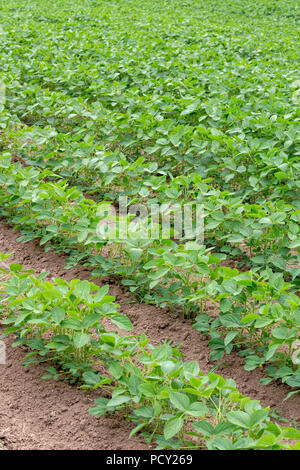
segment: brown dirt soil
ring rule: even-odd
[[[96,418],[88,414],[88,409],[93,406],[93,400],[101,395],[101,390],[86,393],[67,383],[50,381],[41,379],[46,367],[39,365],[24,369],[21,364],[25,351],[20,348],[11,348],[12,338],[6,338],[7,352],[7,363],[0,366],[0,448],[13,449],[107,449],[115,450],[124,449],[145,449],[149,448],[140,435],[127,440],[132,425],[119,416],[107,416]],[[110,284],[109,294],[115,296],[121,312],[130,318],[134,326],[134,333],[145,333],[151,340],[152,344],[156,344],[162,340],[172,339],[175,345],[180,344],[186,360],[198,360],[202,372],[207,372],[216,364],[209,361],[210,350],[207,337],[192,329],[192,322],[170,317],[167,311],[150,305],[136,303],[127,289],[106,278],[93,280],[98,286]],[[283,401],[291,389],[283,384],[277,383],[262,386],[259,381],[265,376],[261,368],[250,372],[244,370],[242,358],[233,353],[223,359],[223,365],[215,371],[225,377],[234,379],[240,392],[260,401],[262,405],[275,409],[292,424],[293,417],[300,424],[300,394],[294,396],[287,401]],[[14,253],[8,261],[20,263],[26,268],[33,268],[36,272],[49,271],[52,277],[60,277],[69,280],[76,278],[84,280],[91,278],[91,271],[84,267],[78,266],[69,270],[64,270],[65,260],[62,254],[45,253],[37,240],[23,244],[16,241],[20,234],[0,220],[0,252]]]

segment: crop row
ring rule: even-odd
[[[128,331],[133,327],[126,316],[118,313],[114,297],[108,296],[108,286],[100,288],[89,281],[73,280],[69,283],[59,278],[52,281],[45,281],[45,273],[39,276],[17,264],[7,265],[6,259],[10,256],[1,253],[1,308],[2,324],[9,325],[3,335],[12,333],[17,337],[14,346],[25,346],[30,352],[25,356],[26,365],[42,362],[51,363],[44,378],[67,379],[85,389],[102,389],[109,398],[98,398],[89,413],[99,417],[106,413],[119,412],[135,425],[129,436],[141,431],[149,444],[153,439],[160,449],[176,449],[180,448],[195,449],[206,448],[212,450],[258,449],[272,450],[281,449],[298,450],[300,445],[300,432],[291,427],[283,428],[272,422],[270,409],[261,407],[258,401],[243,396],[238,391],[233,380],[227,380],[215,373],[202,374],[196,361],[184,362],[181,353],[167,342],[153,348],[146,336],[128,336],[104,329],[103,319],[108,318],[121,329]]]
[[[187,319],[196,316],[195,328],[203,333],[211,335],[212,359],[216,361],[235,347],[245,359],[248,371],[266,364],[269,377],[263,383],[279,378],[293,387],[299,387],[299,360],[298,356],[299,318],[299,297],[292,293],[293,284],[285,282],[283,275],[266,268],[264,276],[248,271],[241,273],[236,269],[222,266],[223,256],[193,241],[181,243],[166,239],[154,239],[136,237],[136,226],[128,224],[129,229],[128,238],[124,240],[116,239],[112,241],[102,228],[107,216],[103,213],[103,203],[98,204],[85,198],[80,190],[74,187],[69,188],[65,182],[46,182],[43,178],[50,178],[52,174],[49,170],[42,171],[29,167],[24,168],[18,163],[12,163],[9,154],[1,158],[0,188],[1,213],[23,232],[21,240],[26,241],[36,238],[41,239],[41,244],[47,244],[70,255],[69,266],[80,262],[93,267],[95,277],[110,275],[119,276],[135,295],[142,301],[169,307],[172,314],[182,310]],[[214,304],[217,311],[217,318],[207,315],[206,304]],[[105,247],[110,249],[110,256],[103,256]]]
[[[192,2],[179,6],[176,1],[162,9],[160,2],[147,2],[148,10],[130,2],[119,2],[110,11],[103,1],[96,6],[87,3],[80,9],[75,5],[66,14],[66,4],[51,2],[50,12],[45,1],[33,7],[32,13],[21,9],[16,20],[13,8],[1,6],[5,27],[1,39],[1,72],[6,88],[5,106],[24,123],[39,126],[29,132],[32,138],[47,141],[46,151],[33,158],[40,164],[62,158],[66,177],[73,177],[74,155],[84,155],[88,160],[95,147],[104,150],[114,149],[116,160],[121,160],[122,152],[131,163],[141,155],[158,163],[159,170],[175,177],[195,171],[203,178],[213,178],[214,184],[224,191],[232,191],[254,201],[267,197],[296,203],[298,190],[297,142],[299,138],[297,110],[299,87],[297,72],[292,65],[297,53],[297,39],[291,31],[291,22],[297,17],[298,5],[294,2],[277,3],[275,8],[265,0],[262,6],[268,13],[262,22],[253,15],[253,6],[246,1],[242,9],[230,4],[228,20],[216,19],[214,2],[208,2],[195,8]],[[222,11],[227,6],[222,3],[217,7]]]
[[[264,385],[278,379],[293,388],[288,397],[300,390],[300,358],[299,353],[300,303],[297,290],[300,284],[299,125],[299,102],[300,84],[295,63],[298,55],[297,20],[300,6],[293,0],[232,1],[194,0],[97,1],[41,0],[24,7],[23,0],[0,2],[0,137],[0,214],[21,231],[23,243],[37,237],[46,250],[53,248],[67,255],[67,267],[82,263],[92,268],[94,277],[115,276],[141,301],[157,305],[194,321],[194,329],[210,337],[211,359],[215,361],[234,351],[244,358],[246,370],[265,367]],[[133,327],[128,318],[120,314],[107,288],[76,280],[48,282],[23,271],[19,264],[1,270],[12,279],[5,283],[3,314],[9,330],[17,335],[16,345],[23,344],[30,349],[26,362],[52,361],[47,375],[81,383],[84,388],[102,388],[111,398],[98,398],[92,414],[120,411],[136,425],[132,433],[143,430],[148,440],[155,438],[160,448],[208,448],[213,449],[290,448],[281,441],[299,437],[299,432],[271,424],[268,410],[238,393],[233,382],[214,374],[202,375],[197,363],[184,363],[178,351],[167,343],[153,349],[146,337],[126,336],[105,330],[104,317],[127,332]],[[186,221],[193,236],[184,230]]]
[[[3,148],[8,148],[24,163],[53,170],[55,174],[53,178],[68,178],[68,183],[90,182],[91,186],[85,188],[91,191],[96,191],[101,200],[109,200],[116,205],[120,197],[127,196],[126,209],[133,213],[138,204],[142,204],[149,214],[156,203],[168,214],[176,213],[179,201],[182,208],[188,203],[202,205],[204,220],[204,243],[225,255],[236,263],[238,268],[246,266],[256,272],[262,273],[266,267],[284,273],[285,279],[299,285],[299,259],[296,251],[300,245],[299,230],[300,211],[297,199],[289,203],[284,203],[282,199],[265,199],[252,204],[245,195],[240,195],[216,188],[209,178],[204,179],[196,172],[171,178],[168,172],[159,167],[157,161],[146,161],[143,156],[131,161],[123,155],[97,150],[93,153],[88,144],[81,143],[77,151],[68,160],[63,157],[60,161],[60,152],[51,151],[52,157],[45,158],[44,148],[37,150],[45,140],[48,147],[52,135],[54,140],[58,135],[52,130],[45,129],[39,134],[39,129],[17,128],[14,124],[14,129],[3,132]],[[26,143],[30,139],[31,155],[26,154]],[[84,150],[92,152],[85,155]]]

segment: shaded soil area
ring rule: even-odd
[[[86,393],[67,383],[42,380],[45,369],[44,364],[24,369],[21,364],[25,351],[20,348],[11,348],[12,338],[6,338],[7,361],[5,365],[0,365],[0,448],[13,449],[129,449],[150,449],[141,436],[135,436],[128,441],[128,435],[133,425],[127,422],[120,416],[106,416],[96,418],[88,414],[88,409],[92,407],[94,399],[102,395],[100,390]],[[179,345],[187,360],[198,360],[202,372],[208,372],[215,364],[209,360],[210,350],[207,337],[192,329],[192,322],[170,316],[166,310],[145,304],[136,303],[126,288],[107,278],[100,278],[92,281],[100,286],[104,284],[110,284],[109,294],[115,296],[121,312],[130,318],[134,326],[134,334],[145,333],[151,340],[152,344],[156,344],[162,340],[171,339],[175,345]],[[282,401],[292,389],[284,384],[272,383],[267,386],[260,385],[260,379],[264,377],[263,369],[246,372],[243,367],[243,359],[233,353],[222,359],[222,365],[216,371],[225,377],[234,379],[241,393],[261,401],[262,405],[275,409],[291,424],[300,424],[300,395],[295,395],[286,401]],[[17,238],[21,235],[0,220],[0,252],[14,253],[8,261],[23,264],[24,267],[33,269],[37,272],[50,271],[49,277],[60,277],[69,280],[76,279],[91,279],[91,270],[80,266],[68,270],[64,270],[65,260],[62,254],[57,254],[51,251],[46,253],[37,241],[18,243]]]

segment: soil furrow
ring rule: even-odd
[[[94,397],[101,396],[101,391],[85,393],[66,383],[41,380],[45,367],[41,365],[24,369],[21,364],[25,352],[20,348],[11,348],[12,338],[6,338],[7,352],[7,360],[5,365],[0,365],[0,440],[6,449],[147,449],[142,437],[136,436],[128,440],[129,429],[132,425],[127,423],[121,416],[106,416],[98,419],[88,414],[88,410],[93,404]],[[107,278],[100,278],[92,281],[100,286],[104,284],[110,284],[110,295],[116,296],[116,301],[120,306],[120,312],[126,314],[131,320],[134,326],[134,334],[145,333],[154,345],[163,340],[172,340],[176,345],[180,344],[186,360],[198,360],[202,372],[208,372],[215,364],[209,360],[210,350],[207,337],[192,329],[192,322],[169,316],[167,311],[150,305],[137,303],[126,288]],[[259,381],[265,376],[260,368],[250,372],[243,369],[243,359],[232,353],[223,359],[223,364],[216,371],[224,376],[235,380],[240,391],[253,399],[259,399],[263,405],[275,409],[293,425],[293,419],[300,424],[300,394],[294,396],[287,401],[283,401],[291,387],[278,383],[262,386]],[[74,278],[91,280],[91,270],[82,266],[77,266],[68,270],[64,270],[65,260],[62,254],[56,254],[52,251],[44,252],[38,241],[31,241],[25,244],[16,242],[20,234],[7,225],[4,221],[0,221],[0,252],[13,253],[9,262],[16,262],[39,273],[43,271],[50,271],[49,277],[60,277],[69,281]]]

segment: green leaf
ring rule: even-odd
[[[280,438],[285,439],[300,439],[300,430],[298,430],[294,428],[289,427],[285,427],[282,431],[280,435]]]
[[[88,334],[84,333],[75,333],[73,338],[73,342],[76,348],[80,349],[81,348],[88,344],[90,340],[90,336]]]
[[[225,279],[222,284],[222,285],[227,292],[234,294],[236,293],[238,289],[237,290],[237,285],[236,281],[235,281],[231,279]]]
[[[176,418],[173,418],[167,421],[164,427],[164,436],[166,440],[170,439],[174,436],[179,433],[184,423],[184,420],[180,417]]]
[[[262,410],[255,410],[250,416],[250,427],[254,427],[255,426],[262,421],[266,419],[268,415],[268,411],[264,409],[260,409]]]
[[[111,320],[117,327],[126,331],[131,331],[133,328],[133,326],[130,319],[125,315],[121,314],[117,314],[119,315],[111,315],[110,318]]]
[[[115,397],[114,397],[107,402],[107,407],[116,407],[121,405],[125,403],[127,403],[131,401],[131,397],[128,395],[119,395]]]
[[[257,319],[260,319],[260,315],[253,313],[249,314],[245,315],[246,316],[242,318],[241,323],[249,323]]]
[[[285,270],[286,268],[286,260],[284,258],[280,257],[272,257],[271,260],[272,264],[280,269]]]
[[[269,346],[268,350],[265,355],[265,360],[268,361],[272,358],[277,350],[280,346],[280,344],[274,344]]]
[[[156,396],[156,392],[154,386],[151,384],[141,384],[139,387],[140,392],[147,397],[151,398]]]
[[[88,371],[83,373],[82,376],[86,384],[93,386],[95,386],[101,382],[102,378],[100,375],[92,371]]]
[[[48,349],[55,349],[57,351],[62,351],[66,350],[69,346],[68,344],[64,344],[60,342],[50,341],[45,347]]]
[[[274,319],[266,317],[263,317],[258,319],[255,322],[255,328],[264,328],[264,327],[272,324]]]
[[[265,434],[259,439],[258,440],[256,444],[257,447],[268,447],[273,446],[276,442],[276,436],[275,436],[272,434]]]
[[[134,262],[135,262],[139,259],[140,259],[143,254],[143,250],[139,248],[131,248],[126,251],[128,252],[130,259]]]
[[[107,294],[109,291],[109,287],[108,285],[104,285],[104,286],[100,288],[97,292],[94,297],[94,303],[100,303]]]
[[[208,442],[208,447],[209,449],[226,450],[234,450],[234,447],[231,440],[221,437],[217,437],[213,440]]]
[[[199,365],[197,361],[192,361],[184,363],[183,372],[184,376],[188,381],[191,377],[195,377],[199,374],[200,370]]]
[[[224,339],[224,345],[226,346],[231,343],[233,339],[237,336],[239,332],[237,331],[232,331],[228,333]]]
[[[85,280],[78,283],[77,283],[73,291],[74,295],[90,303],[92,302],[92,298],[89,294],[91,289],[89,281]]]
[[[122,376],[124,368],[123,370],[123,368],[119,362],[115,362],[111,364],[108,369],[110,373],[114,378],[118,379]]]
[[[51,315],[53,320],[56,325],[60,324],[61,322],[64,318],[66,313],[63,309],[58,307],[54,307],[52,311],[51,310]]]
[[[138,432],[143,428],[149,424],[147,422],[143,422],[145,423],[142,423],[138,425],[131,431],[129,435],[129,439]]]
[[[197,402],[193,402],[195,403],[192,403],[186,412],[188,414],[195,417],[199,417],[203,416],[209,412],[209,410],[207,406],[203,403]]]
[[[296,338],[297,333],[297,329],[296,328],[292,328],[290,329],[283,326],[282,326],[272,329],[271,333],[274,338],[279,339],[286,340],[294,338]]]
[[[155,271],[150,273],[149,277],[153,280],[157,280],[164,276],[169,272],[170,268],[166,267],[162,267]]]
[[[190,401],[187,395],[184,394],[179,392],[170,392],[169,396],[170,398],[171,403],[178,409],[182,411],[186,411],[189,407],[190,405]]]
[[[82,325],[80,321],[77,319],[71,318],[67,318],[61,322],[61,326],[66,329],[75,330],[77,330],[78,331],[82,329]]]
[[[214,435],[214,428],[211,423],[210,423],[207,421],[197,421],[193,423],[193,425],[194,429],[202,435],[208,437],[210,437]]]
[[[106,333],[101,335],[100,334],[100,338],[103,342],[113,346],[116,344],[116,337],[111,334]]]
[[[250,417],[246,412],[240,411],[229,411],[226,416],[229,422],[243,428],[247,429],[251,427],[250,422]]]
[[[82,324],[82,328],[86,329],[88,328],[95,327],[99,326],[100,318],[99,319],[99,314],[95,313],[91,313],[93,314],[86,315],[83,319],[81,323]]]

